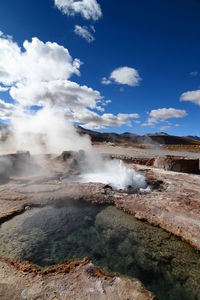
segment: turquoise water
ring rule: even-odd
[[[159,228],[137,220],[133,216],[128,215],[112,206],[98,206],[83,202],[66,200],[54,206],[33,209],[22,214],[3,224],[0,229],[0,255],[23,260],[28,260],[42,266],[46,266],[60,263],[67,260],[89,256],[95,264],[99,266],[107,273],[114,273],[139,278],[149,290],[153,291],[162,300],[200,300],[200,254],[189,245]]]

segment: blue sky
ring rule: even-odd
[[[199,123],[200,103],[200,61],[199,57],[200,49],[200,1],[196,0],[169,1],[150,0],[127,0],[123,1],[105,0],[93,0],[98,3],[102,14],[94,19],[93,14],[86,18],[82,12],[73,11],[65,13],[55,5],[54,0],[23,0],[19,1],[4,0],[0,1],[0,30],[4,34],[3,38],[7,40],[7,35],[11,35],[20,48],[25,40],[30,41],[34,37],[43,42],[54,42],[65,47],[69,52],[73,59],[78,58],[82,63],[80,67],[80,76],[72,73],[69,79],[81,86],[85,85],[99,92],[105,99],[112,100],[104,108],[106,112],[100,111],[95,107],[90,110],[101,115],[105,113],[114,115],[121,114],[139,114],[138,118],[132,117],[125,122],[107,123],[107,115],[105,126],[101,119],[101,127],[97,128],[90,121],[87,127],[107,131],[113,131],[120,132],[129,131],[141,134],[162,131],[177,135],[200,135]],[[109,80],[110,73],[122,67],[127,67],[137,71],[141,79],[137,84],[123,83],[117,78]],[[75,25],[88,30],[95,40],[90,42],[74,32]],[[8,92],[0,92],[0,99],[5,102],[14,101]],[[101,84],[104,76],[109,84]],[[181,98],[186,101],[180,101],[181,94],[190,92]],[[9,87],[4,81],[2,87]],[[61,0],[63,4],[69,0]],[[12,85],[17,84],[14,79]],[[87,11],[87,0],[84,0],[86,4]]]

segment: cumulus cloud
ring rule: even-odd
[[[31,42],[25,41],[23,45],[24,47],[24,51],[12,40],[2,36],[0,38],[0,82],[10,87],[10,95],[22,105],[46,105],[47,103],[52,104],[66,104],[76,106],[87,106],[91,108],[96,108],[96,102],[103,98],[98,91],[96,91],[86,86],[81,86],[74,82],[68,80],[73,74],[80,75],[80,71],[79,70],[81,63],[79,59],[75,59],[73,60],[67,49],[55,43],[49,42],[45,43],[34,37]],[[3,87],[5,90],[7,87]]]
[[[159,109],[153,110],[149,113],[149,117],[146,124],[145,122],[143,125],[144,126],[155,126],[157,123],[165,121],[170,119],[177,118],[182,118],[186,116],[187,116],[187,112],[185,110],[181,110],[173,108],[163,108]]]
[[[59,79],[64,79],[68,78],[73,74],[79,75],[80,74],[79,70],[81,63],[79,59],[75,59],[73,60],[67,49],[55,43],[48,42],[44,43],[37,38],[33,38],[31,42],[27,41],[27,40],[23,43],[24,51],[14,42],[11,40],[0,36],[0,82],[6,85],[11,85],[17,82],[40,81],[47,81]]]
[[[33,106],[34,105],[44,106],[48,104],[51,105],[58,105],[67,106],[73,108],[79,108],[86,107],[94,109],[96,108],[103,98],[99,92],[90,88],[86,86],[81,86],[74,82],[67,80],[50,80],[52,81],[32,82],[26,85],[19,83],[15,86],[11,88],[10,93],[12,98],[16,100],[23,105]]]
[[[131,120],[139,118],[139,115],[134,113],[132,114],[120,114],[120,113],[116,115],[106,113],[100,116],[100,115],[94,112],[87,110],[77,111],[73,114],[74,121],[81,123],[85,123],[82,127],[89,129],[101,129],[105,127],[119,127],[126,124],[127,125],[131,126]]]
[[[188,101],[200,106],[200,90],[197,90],[193,91],[189,91],[182,94],[180,98],[180,101]]]
[[[106,84],[107,85],[113,83],[115,83],[123,85],[133,86],[137,86],[140,84],[141,78],[138,71],[136,69],[129,67],[124,66],[126,67],[121,67],[114,70],[110,75],[108,79],[105,77],[102,78],[102,84]]]
[[[88,27],[86,26],[75,25],[74,29],[74,33],[84,39],[89,43],[93,42],[95,39],[91,32],[90,32]]]
[[[0,120],[11,120],[17,108],[17,118],[27,112],[34,114],[30,107],[36,106],[40,109],[55,107],[56,112],[59,108],[64,113],[67,120],[74,122],[83,124],[85,127],[98,129],[110,126],[120,126],[125,124],[130,125],[132,120],[139,118],[139,115],[134,113],[126,114],[118,114],[116,115],[104,113],[105,106],[109,104],[110,100],[105,99],[99,92],[85,85],[81,85],[69,79],[73,74],[80,75],[80,69],[81,63],[79,59],[73,59],[66,48],[56,43],[48,42],[44,43],[37,38],[33,38],[32,41],[25,41],[22,48],[10,37],[0,34],[0,81],[2,90],[9,89],[10,95],[14,99],[14,104],[10,104],[1,100],[1,109]]]
[[[95,21],[96,21],[102,17],[102,13],[101,8],[99,4],[96,0],[54,0],[55,6],[63,13],[69,16],[73,16],[77,14],[79,14],[84,18],[88,20],[91,19]]]

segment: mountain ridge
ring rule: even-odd
[[[134,133],[129,132],[125,132],[121,134],[111,132],[109,133],[103,133],[86,129],[80,126],[77,126],[77,132],[82,135],[87,134],[89,135],[93,143],[94,142],[100,142],[121,143],[150,144],[154,143],[168,145],[200,145],[200,137],[188,136],[180,136],[170,135],[164,132],[161,132],[152,134],[138,135]]]

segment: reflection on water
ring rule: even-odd
[[[92,259],[95,264],[100,266],[107,272],[114,272],[138,278],[142,281],[149,290],[154,291],[161,300],[200,300],[200,254],[190,246],[171,235],[160,229],[143,222],[137,220],[132,216],[128,215],[114,207],[101,207],[82,202],[77,202],[67,200],[55,206],[32,209],[2,225],[0,231],[0,255],[8,256],[12,258],[28,259],[32,262],[45,266],[62,262],[70,259],[88,256]]]

